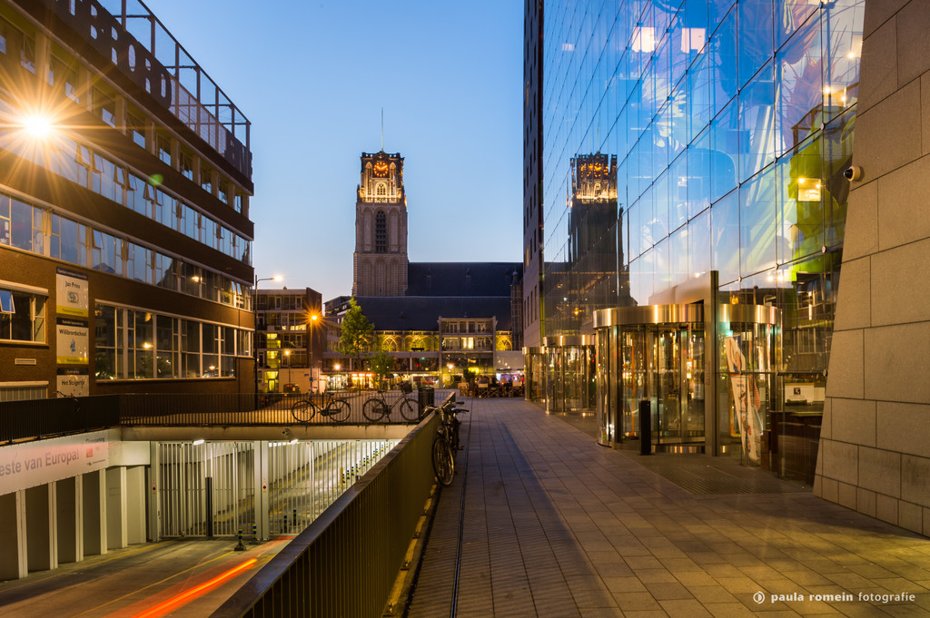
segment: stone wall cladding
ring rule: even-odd
[[[853,161],[863,169],[863,179],[853,184],[849,199],[844,260],[814,490],[819,497],[930,537],[930,391],[930,281],[924,273],[930,258],[930,37],[930,3],[925,0],[866,0],[861,85]]]

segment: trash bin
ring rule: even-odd
[[[433,387],[425,386],[418,386],[418,406],[420,419],[422,418],[426,407],[429,406],[435,406],[435,392]]]

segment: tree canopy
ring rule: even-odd
[[[349,308],[342,320],[338,348],[340,352],[356,359],[360,360],[362,353],[370,350],[374,337],[374,328],[372,324],[364,314],[360,305],[356,302],[355,298],[351,298]]]

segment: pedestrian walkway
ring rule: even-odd
[[[716,462],[703,473],[689,460],[690,475],[713,483],[687,482],[662,475],[672,462],[646,458],[597,446],[590,435],[522,400],[470,400],[464,451],[458,453],[458,467],[467,468],[441,496],[408,615],[415,617],[449,616],[454,603],[457,616],[718,616],[781,615],[930,616],[930,540],[819,499],[798,484],[771,480],[768,472],[743,468],[726,470],[739,462]],[[767,475],[756,484],[746,480],[755,474]],[[734,493],[727,493],[725,479],[729,474]]]

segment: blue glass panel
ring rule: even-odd
[[[821,50],[820,17],[819,11],[813,15],[776,54],[775,69],[778,109],[776,120],[777,139],[775,152],[778,156],[805,140],[811,133],[822,125],[823,71]]]
[[[688,196],[688,182],[687,153],[683,153],[671,165],[669,171],[669,193],[670,207],[669,214],[670,228],[674,230],[678,228],[689,219]]]
[[[712,203],[737,185],[738,160],[740,151],[740,137],[736,102],[734,101],[712,122],[710,132],[710,151],[705,154],[710,159],[711,189],[710,196]]]
[[[787,40],[816,12],[820,10],[820,2],[813,3],[809,0],[775,0],[775,38],[776,50]]]
[[[746,84],[764,63],[772,56],[774,48],[774,10],[772,0],[741,0],[738,4],[739,14],[739,48],[738,65],[739,85]]]
[[[746,276],[773,268],[776,261],[775,256],[776,214],[770,206],[775,203],[777,175],[773,167],[770,167],[741,186],[739,190],[740,202],[740,274]]]
[[[739,122],[741,137],[741,143],[747,147],[742,153],[739,169],[741,181],[753,175],[774,161],[775,153],[775,94],[772,65],[770,62],[757,73],[750,83],[741,90],[739,97]]]
[[[689,222],[688,227],[689,272],[691,276],[698,276],[712,270],[711,246],[708,241],[711,237],[711,210],[706,210]]]
[[[719,271],[719,282],[722,284],[737,280],[739,276],[739,209],[738,192],[734,191],[712,206],[711,211],[712,241],[712,268]]]

